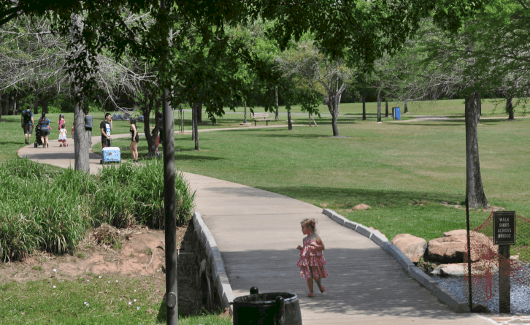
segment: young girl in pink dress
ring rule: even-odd
[[[309,291],[308,297],[314,297],[313,288],[313,279],[317,284],[321,293],[325,293],[325,289],[321,284],[321,279],[326,277],[329,275],[323,266],[327,263],[325,260],[323,254],[325,247],[320,237],[315,232],[315,228],[316,224],[315,219],[305,219],[301,224],[303,234],[307,236],[303,240],[303,246],[298,245],[297,249],[300,250],[300,258],[297,264],[300,268],[301,277],[306,278]]]

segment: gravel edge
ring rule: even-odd
[[[376,244],[389,253],[403,268],[407,272],[409,276],[415,280],[421,285],[427,289],[442,302],[450,307],[454,311],[458,313],[469,313],[470,311],[468,305],[462,301],[449,291],[444,288],[419,268],[415,266],[405,254],[385,237],[363,225],[349,220],[338,214],[334,211],[329,209],[323,209],[322,213],[324,214],[337,223],[354,231],[370,239]]]

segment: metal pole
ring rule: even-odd
[[[164,199],[165,221],[165,242],[166,264],[166,293],[167,325],[178,325],[177,282],[177,265],[176,234],[175,173],[174,138],[174,114],[167,100],[168,94],[168,90],[164,88],[163,95],[163,108],[164,140],[163,144],[164,150]]]
[[[466,219],[467,235],[467,239],[468,261],[468,281],[469,309],[471,312],[473,307],[472,288],[472,277],[471,279],[472,274],[471,265],[471,257],[470,236],[470,228],[469,211],[468,192],[467,185],[466,187]]]

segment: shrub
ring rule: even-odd
[[[98,173],[97,177],[100,188],[96,195],[93,215],[99,216],[99,223],[108,223],[116,227],[126,227],[133,223],[143,224],[156,229],[163,229],[165,224],[164,207],[164,184],[163,163],[158,160],[150,160],[141,165],[134,165],[130,163],[123,163],[115,168],[105,168]],[[175,185],[177,212],[176,216],[178,226],[189,220],[193,208],[194,194],[190,192],[188,184],[183,178],[181,174],[177,173]]]
[[[18,259],[40,249],[55,253],[72,252],[90,227],[106,223],[116,227],[126,227],[136,223],[158,228],[164,228],[163,163],[157,160],[148,162],[144,165],[135,165],[124,163],[114,168],[104,168],[95,176],[69,169],[58,170],[24,159],[16,159],[0,165],[0,260]],[[191,216],[194,198],[181,174],[176,174],[176,185],[177,225],[184,224]]]

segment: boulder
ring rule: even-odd
[[[398,248],[414,263],[418,263],[421,257],[423,257],[427,246],[427,242],[422,238],[418,237],[408,234],[397,234],[392,241],[392,244]]]
[[[443,234],[443,237],[430,240],[428,244],[428,251],[427,256],[429,260],[436,261],[443,263],[461,263],[465,261],[464,256],[467,256],[467,238],[465,229],[460,229],[447,232]],[[477,232],[471,231],[471,257],[472,263],[482,259],[493,259],[497,253],[497,248],[490,239],[486,236]]]
[[[464,272],[468,270],[465,263],[459,263],[457,264],[442,264],[435,268],[431,273],[433,274],[445,276],[464,276]]]
[[[434,269],[431,273],[432,274],[444,276],[463,276],[468,274],[467,263],[455,263],[453,264],[441,264]],[[498,264],[496,260],[490,261],[483,260],[472,264],[472,276],[485,276],[493,274],[498,271]]]

